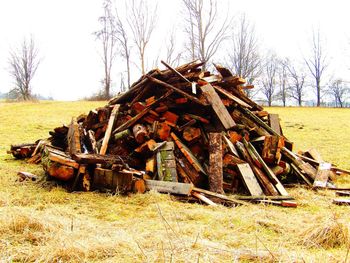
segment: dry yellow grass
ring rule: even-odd
[[[41,167],[14,160],[5,153],[11,143],[31,142],[39,138],[46,137],[49,130],[68,121],[72,117],[104,104],[100,102],[49,102],[47,103],[32,103],[0,104],[0,258],[0,262],[189,262],[269,262],[273,261],[290,262],[344,262],[350,244],[340,237],[348,237],[350,207],[340,207],[330,203],[335,194],[330,191],[312,192],[301,187],[288,190],[298,201],[299,205],[298,209],[291,209],[261,205],[250,205],[236,208],[214,207],[176,202],[170,196],[152,192],[144,195],[122,196],[115,196],[99,193],[67,193],[62,188],[41,182],[15,182],[17,170],[29,171],[39,175],[44,175]],[[348,169],[350,133],[349,124],[350,110],[287,108],[273,108],[267,110],[279,113],[283,119],[285,133],[300,148],[317,147],[321,152],[325,158]],[[349,178],[343,177],[342,183],[349,183]],[[316,246],[310,246],[307,240],[313,240]],[[295,128],[303,124],[303,129]],[[318,147],[326,143],[328,147]],[[323,123],[325,118],[330,120]]]

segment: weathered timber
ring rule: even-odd
[[[277,135],[281,136],[282,134],[280,126],[279,115],[277,114],[270,114],[272,113],[268,114],[268,116],[269,124],[271,128]]]
[[[51,176],[56,178],[62,181],[67,181],[73,178],[75,171],[73,167],[68,166],[60,164],[55,162],[51,162],[47,168],[46,167],[46,172]]]
[[[221,94],[228,98],[232,100],[236,103],[244,107],[246,107],[250,109],[251,108],[253,108],[250,105],[240,99],[224,89],[218,86],[215,86],[214,84],[213,88]]]
[[[192,191],[193,191],[204,194],[208,196],[214,197],[237,205],[247,205],[248,203],[244,201],[229,197],[225,195],[217,193],[207,190],[195,187],[193,187]]]
[[[144,116],[158,103],[166,98],[170,95],[172,94],[172,90],[170,90],[163,95],[152,103],[153,104],[148,105],[147,107],[135,116],[129,120],[122,124],[113,131],[113,134],[124,130],[128,128],[134,124],[140,119]]]
[[[281,158],[281,148],[284,147],[284,138],[280,136],[270,135],[269,136],[265,136],[263,148],[262,152],[262,156],[261,156],[265,162],[272,164],[276,163],[277,164],[278,164]]]
[[[264,192],[266,195],[270,195],[274,196],[279,195],[273,184],[270,182],[268,178],[261,169],[256,166],[253,162],[250,155],[249,154],[243,143],[239,142],[236,142],[236,145],[244,160],[246,160],[249,164],[260,183],[263,187]]]
[[[313,185],[315,187],[325,187],[327,186],[327,182],[330,174],[331,165],[330,163],[322,162],[319,166],[317,170],[317,172]]]
[[[99,168],[95,168],[92,186],[93,189],[108,189],[116,192],[117,193],[125,193],[131,190],[132,190],[132,183],[133,179],[131,173],[124,173],[119,171],[115,171],[107,169]]]
[[[107,128],[105,133],[100,151],[101,156],[102,155],[105,155],[107,151],[108,144],[111,134],[113,128],[120,106],[121,105],[117,104],[113,107],[108,123]]]
[[[184,129],[183,134],[183,139],[188,142],[193,142],[197,140],[201,137],[201,132],[200,128],[194,127],[188,127]]]
[[[225,134],[223,134],[223,138],[225,143],[227,146],[230,153],[237,157],[240,155],[238,153],[237,150],[234,145],[230,140]]]
[[[178,181],[177,177],[176,164],[174,153],[174,142],[167,142],[162,148],[158,150],[156,157],[157,161],[157,168],[158,176],[159,180],[176,182]]]
[[[115,155],[110,155],[90,154],[76,154],[71,157],[75,160],[75,161],[81,164],[123,164],[123,160],[119,156]]]
[[[218,205],[211,200],[200,193],[193,191],[191,192],[192,196],[193,196],[197,198],[201,201],[210,206],[216,206]]]
[[[350,199],[338,198],[337,199],[333,199],[333,204],[340,205],[345,205],[350,206]]]
[[[269,135],[268,131],[266,130],[255,122],[249,118],[244,115],[240,110],[236,109],[231,113],[233,119],[237,122],[239,121],[240,122],[244,125],[250,129],[255,131],[258,135],[263,136]]]
[[[321,155],[316,149],[312,148],[308,150],[303,154],[306,156],[307,156],[320,163],[324,162],[324,161]]]
[[[98,152],[97,145],[94,132],[93,130],[88,130],[87,135],[88,133],[88,138],[90,142],[92,150],[92,153],[97,154]]]
[[[223,160],[222,153],[222,134],[220,133],[209,133],[209,169],[208,173],[209,183],[209,187],[210,191],[211,191],[222,194],[224,192],[223,189],[223,163],[222,158]]]
[[[299,168],[293,163],[290,164],[292,169],[295,173],[298,176],[309,186],[313,186],[313,185],[307,176],[302,173],[304,172],[301,172]]]
[[[50,150],[48,152],[48,159],[53,162],[54,162],[71,167],[77,169],[79,168],[79,163],[71,159],[67,156],[62,156],[64,155],[57,154],[57,151],[53,152],[54,151]]]
[[[206,104],[202,102],[197,98],[185,92],[178,88],[160,80],[152,77],[150,76],[146,76],[150,81],[154,83],[164,87],[177,93],[182,95],[182,96],[187,98],[192,101],[202,106],[207,106]]]
[[[152,190],[164,193],[169,193],[183,195],[190,195],[193,188],[193,184],[174,182],[163,181],[151,180],[145,180],[146,188],[148,190]]]
[[[144,143],[145,141],[148,137],[148,132],[145,126],[141,124],[135,124],[132,129],[134,137],[137,143],[140,144]]]
[[[254,146],[249,142],[247,142],[243,137],[243,141],[247,148],[251,149],[254,154],[259,161],[262,165],[265,172],[272,181],[275,187],[281,195],[286,196],[290,195],[288,193],[283,186],[276,176],[269,167],[264,161],[256,150]]]
[[[204,95],[211,105],[218,118],[222,124],[225,129],[229,129],[235,126],[236,124],[223,104],[220,98],[213,87],[209,84],[206,85],[201,87],[201,89]]]
[[[177,136],[172,132],[170,135],[171,135],[177,146],[184,155],[189,162],[197,171],[197,172],[201,172],[206,175],[207,174],[206,172],[198,160],[192,153],[185,144],[183,144]]]
[[[77,154],[81,153],[81,146],[80,137],[79,124],[77,123],[77,119],[73,117],[71,122],[69,128],[67,136],[68,142],[68,148],[70,155]]]
[[[350,191],[337,191],[334,193],[338,196],[350,196]]]
[[[22,159],[30,157],[32,155],[36,148],[37,144],[21,144],[17,145],[11,145],[10,150],[8,153],[13,155],[14,157],[18,159]]]
[[[38,178],[38,176],[29,172],[20,171],[20,172],[17,173],[17,174],[19,177],[19,181],[21,182],[27,180],[36,181]]]
[[[281,150],[282,154],[293,163],[294,163],[297,168],[301,170],[301,172],[302,172],[306,174],[312,179],[314,180],[316,176],[316,169],[310,165],[311,164],[305,162],[295,154],[291,151],[289,150],[285,147],[284,146]]]
[[[244,163],[242,164],[237,164],[237,168],[242,178],[245,185],[249,192],[252,196],[259,196],[263,195],[263,192],[252,170],[249,165],[250,164]]]

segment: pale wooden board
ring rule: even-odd
[[[270,114],[268,115],[270,127],[279,135],[281,135],[281,131],[280,127],[279,116],[278,114]]]
[[[226,108],[223,104],[220,98],[213,87],[209,84],[207,85],[201,87],[201,88],[207,99],[212,106],[214,110],[214,111],[223,125],[225,129],[229,129],[235,126],[236,124],[229,113]]]
[[[333,204],[342,205],[350,205],[350,199],[347,199],[339,198],[337,199],[333,199]]]
[[[113,108],[111,114],[103,140],[100,152],[101,155],[105,155],[107,151],[108,145],[109,140],[110,138],[114,123],[115,123],[116,116],[118,113],[120,106],[119,104],[115,104]]]
[[[159,192],[175,194],[186,195],[190,195],[192,190],[193,186],[192,184],[185,183],[171,182],[165,181],[149,180],[145,180],[146,188],[148,190],[154,190]]]
[[[317,172],[313,185],[313,187],[325,187],[327,186],[327,182],[330,174],[331,165],[330,163],[322,162],[319,166]]]
[[[248,163],[244,163],[242,164],[237,164],[237,167],[239,172],[242,177],[243,181],[251,195],[254,196],[260,196],[264,195],[264,194],[251,168]]]

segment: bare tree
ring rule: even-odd
[[[332,95],[334,99],[335,106],[338,107],[343,107],[345,102],[345,97],[350,91],[349,87],[346,86],[343,80],[339,79],[335,79],[337,80],[332,81],[329,86],[328,89],[328,93]]]
[[[116,48],[115,27],[115,23],[113,14],[111,13],[111,9],[112,5],[111,0],[104,0],[103,6],[104,14],[103,16],[99,17],[99,21],[101,24],[101,29],[94,33],[102,45],[102,52],[101,57],[104,67],[104,77],[103,81],[104,89],[104,97],[109,99],[110,95],[111,83],[112,82],[111,78],[111,74],[112,68],[116,55]]]
[[[277,69],[278,79],[279,88],[278,95],[279,99],[281,100],[284,107],[285,107],[289,96],[288,70],[289,60],[287,59],[283,59],[278,62],[278,71]]]
[[[40,63],[38,56],[39,51],[34,42],[32,36],[28,42],[25,38],[23,41],[20,48],[16,50],[10,52],[9,62],[9,73],[14,80],[15,88],[10,92],[13,92],[17,98],[20,98],[24,100],[30,100],[32,97],[32,89],[31,82],[35,74]]]
[[[267,100],[268,106],[271,106],[274,98],[277,84],[276,78],[278,65],[277,64],[277,58],[275,54],[271,53],[265,58],[265,62],[263,66],[262,81],[262,92]]]
[[[255,35],[255,30],[254,26],[250,24],[244,13],[240,18],[237,28],[231,31],[234,33],[231,36],[231,49],[227,51],[229,60],[228,64],[234,71],[238,75],[246,79],[250,85],[256,79],[261,73],[261,59],[259,53],[258,47],[258,43],[257,39]]]
[[[290,96],[296,100],[298,104],[298,106],[302,106],[303,99],[304,95],[304,86],[306,78],[306,76],[303,69],[300,70],[298,69],[288,61],[289,62],[285,64],[287,68],[289,74],[290,80],[289,84],[290,90]]]
[[[149,42],[154,29],[155,29],[157,16],[156,17],[156,12],[157,8],[152,9],[154,10],[149,10],[148,2],[144,0],[132,0],[130,17],[128,21],[133,34],[133,40],[137,48],[140,60],[142,74],[145,74],[145,55],[147,46]]]
[[[230,22],[227,15],[223,22],[218,22],[221,16],[218,12],[216,0],[207,0],[208,6],[204,5],[204,0],[182,0],[183,3],[186,10],[185,19],[185,33],[189,42],[187,47],[188,51],[193,59],[199,59],[205,63],[202,70],[206,70],[206,63],[211,59],[218,50],[223,41],[228,38]]]
[[[317,107],[319,107],[321,103],[321,96],[322,98],[321,89],[321,84],[322,76],[324,72],[328,65],[328,61],[327,57],[324,52],[324,49],[321,42],[320,34],[320,30],[318,28],[317,32],[313,29],[312,36],[312,46],[310,58],[305,58],[304,56],[304,60],[311,74],[315,81],[316,94],[317,98]]]
[[[171,33],[166,45],[166,63],[172,66],[176,66],[175,67],[179,65],[181,57],[181,53],[176,51],[175,29],[174,28],[171,32]]]
[[[127,86],[129,90],[131,84],[130,81],[130,64],[131,44],[130,46],[126,25],[119,16],[117,10],[116,12],[116,17],[115,32],[115,36],[118,41],[120,45],[120,52],[121,56],[125,59],[126,66],[127,80]],[[123,84],[124,86],[124,81]]]

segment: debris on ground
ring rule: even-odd
[[[246,96],[244,91],[254,87],[222,66],[216,65],[217,74],[200,70],[203,63],[195,61],[180,66],[175,69],[163,62],[167,69],[163,70],[156,69],[149,72],[132,85],[129,91],[110,100],[106,106],[92,110],[87,114],[72,118],[70,124],[58,127],[49,132],[50,137],[32,144],[12,145],[9,152],[18,159],[27,158],[29,163],[41,163],[48,177],[61,181],[71,191],[83,190],[88,191],[94,190],[109,191],[122,194],[133,193],[143,193],[149,189],[172,194],[185,201],[196,201],[210,205],[224,204],[233,206],[250,202],[270,204],[296,208],[297,204],[284,187],[291,184],[301,183],[315,189],[350,190],[337,188],[333,182],[338,175],[349,172],[323,160],[319,153],[314,149],[300,153],[293,153],[293,143],[284,136],[277,114],[268,113],[262,107]],[[336,198],[335,203],[345,203]]]

